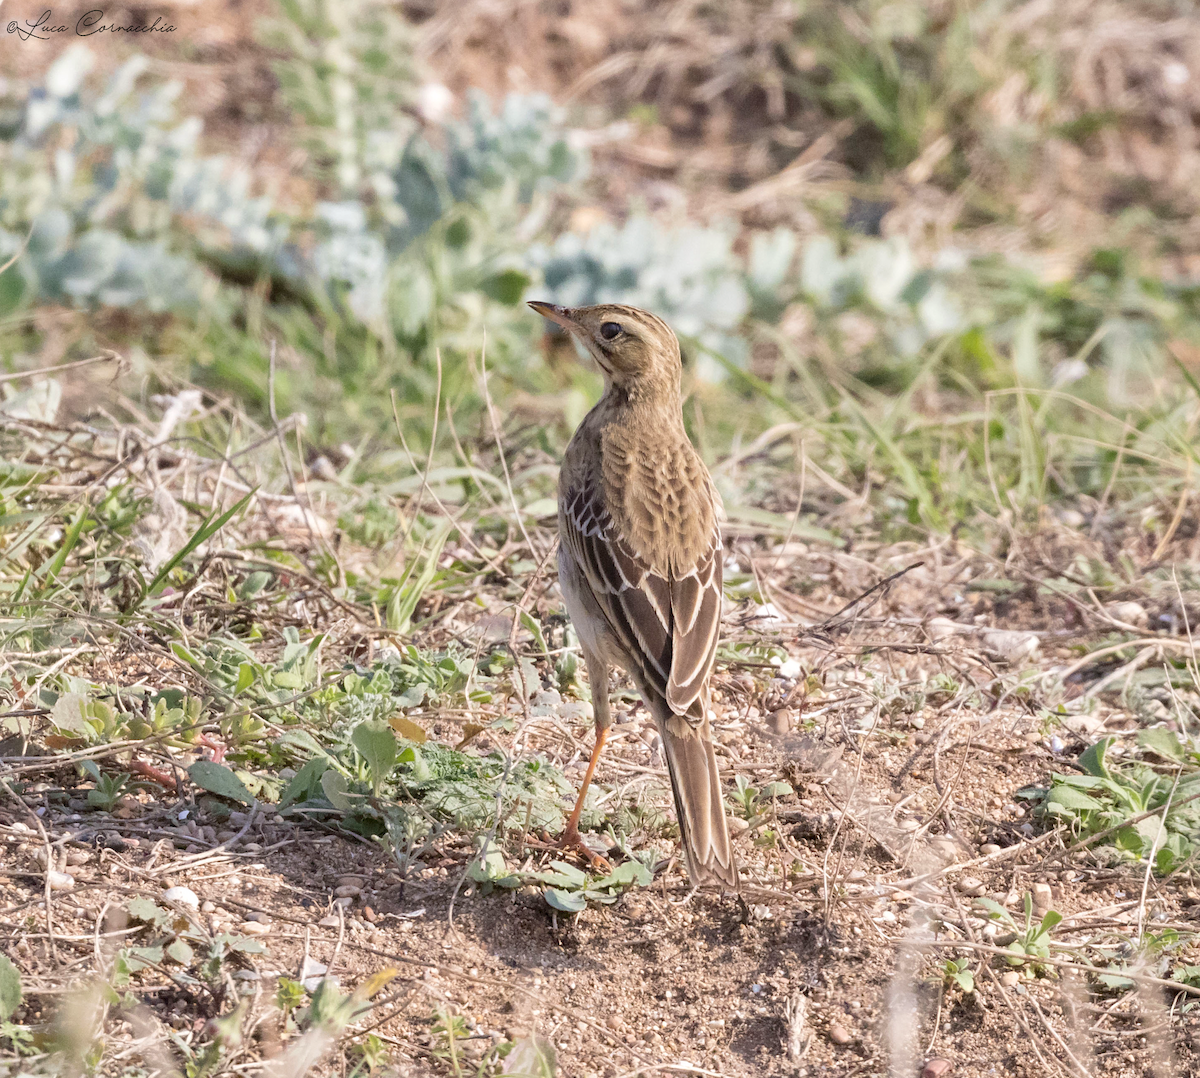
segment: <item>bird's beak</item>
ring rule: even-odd
[[[539,314],[570,332],[579,330],[578,323],[571,318],[571,312],[569,308],[542,301],[528,301],[528,305]]]

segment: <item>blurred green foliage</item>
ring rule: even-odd
[[[803,238],[789,227],[739,234],[733,222],[666,226],[640,211],[582,234],[563,229],[567,208],[586,191],[589,157],[548,98],[514,95],[495,105],[474,94],[462,117],[436,121],[419,114],[411,31],[392,8],[365,0],[346,5],[287,0],[263,27],[314,199],[296,207],[257,193],[262,183],[231,161],[200,153],[200,124],[178,116],[179,85],[150,79],[144,60],[130,60],[94,93],[86,80],[93,58],[82,45],[64,52],[37,86],[0,109],[0,258],[16,260],[0,277],[0,348],[10,359],[36,350],[38,337],[25,315],[43,304],[130,311],[125,331],[150,354],[181,357],[158,373],[164,383],[181,375],[266,410],[272,340],[277,343],[276,407],[308,414],[308,437],[323,445],[392,439],[392,393],[410,450],[424,457],[439,393],[469,429],[480,429],[484,361],[496,400],[535,393],[572,421],[596,382],[574,366],[552,370],[538,355],[543,324],[520,303],[528,294],[572,304],[610,300],[650,307],[676,326],[692,363],[717,445],[785,420],[809,428],[808,451],[852,487],[883,469],[886,517],[943,530],[988,500],[996,513],[1034,507],[1048,496],[1104,490],[1118,456],[1136,473],[1139,462],[1186,454],[1188,386],[1170,382],[1169,340],[1200,341],[1195,289],[1150,278],[1121,245],[1099,250],[1074,278],[1051,284],[1022,264],[953,247],[920,257],[903,239],[858,236],[849,218]],[[910,165],[945,134],[960,153],[985,84],[971,75],[968,44],[987,28],[986,13],[934,20],[917,5],[854,8],[833,21],[828,5],[815,5],[792,29],[812,62],[788,61],[795,85],[871,134],[888,168]],[[367,471],[410,467],[406,454],[358,456]],[[947,426],[913,410],[919,399],[966,417]],[[567,429],[551,425],[541,444],[552,452]],[[1132,410],[1145,417],[1130,429],[1123,417]]]

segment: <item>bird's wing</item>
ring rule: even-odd
[[[696,724],[704,717],[706,683],[715,658],[721,611],[722,572],[720,535],[715,529],[708,547],[692,571],[680,574],[658,571],[618,533],[604,500],[593,486],[585,485],[566,493],[560,517],[563,542],[582,570],[609,627],[647,685],[665,698],[672,712]]]
[[[690,572],[671,580],[672,633],[673,651],[666,697],[673,713],[701,719],[707,706],[706,686],[715,661],[721,617],[723,586],[722,546],[719,531],[714,527],[710,544],[697,564]]]

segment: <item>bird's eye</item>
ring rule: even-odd
[[[622,326],[614,322],[605,322],[600,327],[599,333],[606,341],[611,341],[617,337],[622,331]]]

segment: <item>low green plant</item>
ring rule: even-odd
[[[556,911],[572,914],[582,912],[589,903],[610,904],[616,902],[625,891],[635,886],[646,887],[652,882],[653,874],[645,862],[631,858],[618,866],[610,873],[601,877],[595,877],[565,862],[552,861],[548,871],[522,874],[522,879],[546,885],[544,896],[548,905]]]
[[[213,936],[189,916],[164,907],[147,898],[138,897],[127,901],[126,908],[131,919],[145,926],[147,942],[123,947],[116,954],[113,965],[112,984],[115,989],[130,986],[132,976],[145,968],[169,968],[173,979],[182,984],[219,983],[224,973],[226,961],[231,953],[261,954],[265,949],[261,941],[235,934],[223,933]]]
[[[959,958],[949,958],[942,962],[939,968],[942,984],[945,989],[958,988],[965,996],[974,992],[975,982],[974,974],[970,967],[970,959],[966,957]]]
[[[103,811],[111,811],[126,791],[132,777],[129,773],[101,773],[94,761],[86,760],[81,762],[83,769],[93,778],[95,785],[87,794],[87,804]]]
[[[1200,789],[1200,754],[1171,730],[1156,728],[1139,731],[1136,743],[1142,754],[1152,754],[1170,765],[1170,770],[1163,770],[1136,758],[1110,759],[1113,739],[1107,737],[1089,748],[1078,758],[1083,774],[1053,773],[1049,788],[1033,788],[1026,792],[1042,815],[1057,822],[1067,822],[1082,839],[1104,833],[1107,846],[1119,859],[1152,863],[1156,872],[1167,875],[1193,858],[1200,836]]]
[[[390,1053],[390,1047],[375,1034],[368,1034],[364,1039],[352,1045],[349,1054],[355,1065],[350,1072],[351,1078],[356,1078],[364,1074],[374,1074],[386,1066]]]
[[[976,898],[975,904],[987,911],[991,918],[1006,926],[1016,938],[1007,943],[1006,949],[1011,953],[1003,959],[1009,966],[1025,968],[1028,972],[1040,974],[1048,971],[1045,962],[1050,956],[1051,933],[1056,926],[1062,922],[1064,916],[1053,910],[1045,912],[1039,921],[1034,922],[1032,895],[1027,892],[1024,901],[1024,921],[1019,923],[1003,905],[989,898]]]
[[[744,775],[738,774],[735,779],[735,790],[731,796],[736,810],[746,820],[752,825],[769,814],[777,798],[793,795],[795,791],[788,783],[781,781],[774,781],[759,787],[752,785]]]
[[[22,1003],[23,995],[20,972],[7,956],[0,954],[0,1043],[7,1041],[18,1055],[30,1050],[33,1045],[33,1031],[27,1027],[13,1022],[12,1017]]]
[[[469,1038],[470,1032],[464,1018],[446,1007],[440,1007],[434,1012],[431,1023],[432,1055],[445,1062],[456,1076],[463,1074],[463,1066],[461,1042]]]

